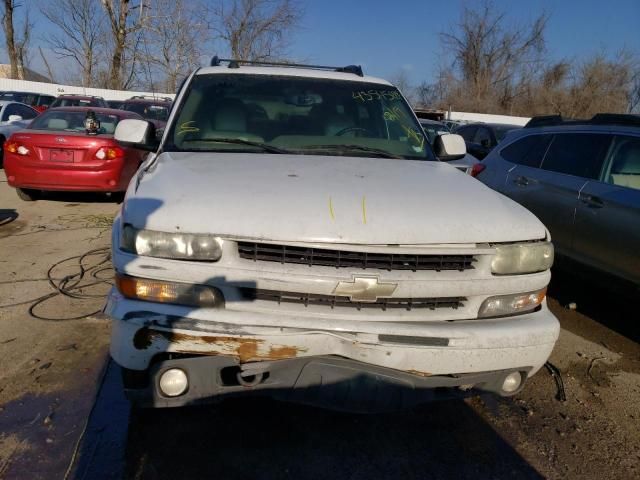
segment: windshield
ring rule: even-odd
[[[396,88],[387,85],[339,80],[282,76],[209,74],[195,77],[171,127],[165,149],[171,151],[231,151],[264,152],[274,148],[288,153],[363,156],[377,156],[423,160],[434,160],[433,155],[426,139],[410,108]]]
[[[56,131],[85,132],[85,127],[84,123],[87,115],[87,111],[48,110],[37,117],[32,121],[29,127],[31,129]],[[114,134],[116,126],[120,119],[117,115],[96,113],[96,117],[100,123],[99,134]]]
[[[25,93],[11,92],[7,92],[0,95],[0,99],[4,100],[13,101],[24,103],[30,105],[35,103],[36,96],[35,94]]]
[[[100,99],[88,98],[75,98],[73,97],[69,98],[59,97],[52,103],[51,108],[59,107],[82,106],[89,106],[100,107],[104,106],[104,102]]]
[[[141,102],[137,103],[131,102],[133,103],[124,103],[121,108],[125,110],[137,113],[147,120],[154,120],[167,121],[169,114],[169,107],[165,104],[153,104]]]

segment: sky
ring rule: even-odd
[[[366,74],[390,79],[403,71],[411,84],[433,81],[438,65],[447,60],[439,40],[439,33],[451,30],[459,20],[464,5],[475,6],[479,1],[473,0],[301,0],[305,13],[302,24],[293,35],[290,56],[296,60],[312,63],[332,65],[362,64]],[[547,53],[551,60],[569,59],[579,60],[599,51],[611,55],[624,48],[640,53],[640,0],[494,0],[495,7],[506,12],[508,20],[518,25],[526,25],[543,12],[551,15],[546,31]],[[29,5],[36,25],[33,33],[32,68],[44,74],[45,69],[37,51],[38,45],[51,54],[42,38],[50,28],[37,10],[38,1],[26,0],[24,4]],[[50,58],[55,70],[64,71],[64,62]],[[7,63],[6,54],[3,47],[0,51],[0,62]]]

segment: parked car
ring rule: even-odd
[[[0,93],[0,101],[11,101],[25,104],[30,106],[39,112],[46,110],[56,98],[56,97],[52,95],[29,92],[8,91]]]
[[[171,98],[167,97],[139,96],[134,96],[124,102],[121,108],[125,110],[134,112],[142,116],[144,119],[153,123],[156,129],[163,129],[166,124],[172,104]]]
[[[0,100],[0,167],[3,167],[3,155],[2,148],[7,138],[13,133],[26,127],[40,112],[24,104],[5,100]]]
[[[5,142],[4,149],[5,172],[9,185],[15,188],[19,197],[27,201],[38,199],[42,191],[82,191],[123,192],[145,155],[139,150],[119,146],[114,140],[113,136],[117,123],[123,119],[142,119],[136,114],[119,110],[85,107],[59,107],[48,110],[32,121],[27,128],[15,133]],[[92,111],[100,125],[95,131],[87,131],[86,122]]]
[[[438,135],[451,133],[449,128],[443,123],[438,121],[428,119],[420,118],[419,121],[420,125],[425,133],[430,144],[433,145],[435,139]]]
[[[78,106],[83,107],[91,107],[110,108],[103,97],[97,96],[73,94],[62,94],[51,104],[50,108],[63,107],[74,107]]]
[[[558,253],[576,262],[640,286],[640,155],[640,115],[596,115],[590,121],[570,122],[532,119],[531,124],[540,126],[525,128],[517,132],[483,161],[485,169],[478,177],[484,183],[522,204],[536,215],[550,229]]]
[[[124,119],[115,130],[119,144],[153,152],[129,186],[121,212],[114,220],[112,253],[117,285],[109,294],[105,312],[113,319],[111,356],[123,368],[125,392],[135,404],[160,407],[190,405],[233,396],[262,395],[345,410],[384,410],[414,405],[441,395],[465,396],[483,391],[512,396],[546,362],[558,337],[559,325],[544,301],[553,255],[546,229],[530,212],[468,176],[457,173],[435,157],[449,159],[465,155],[464,139],[456,135],[442,135],[430,146],[414,114],[398,90],[386,81],[364,75],[360,67],[311,67],[218,60],[216,56],[209,67],[196,70],[180,89],[164,135],[159,141],[151,122]]]
[[[449,134],[451,133],[446,125],[441,122],[428,119],[419,118],[419,122],[430,144],[433,146],[437,137],[441,135]],[[473,168],[480,161],[468,153],[462,158],[449,161],[449,164],[470,175],[475,176],[477,169]]]
[[[125,101],[123,100],[107,100],[107,105],[108,103],[109,108],[118,109],[122,109],[123,106]]]
[[[501,142],[509,131],[516,130],[523,127],[515,125],[488,123],[475,123],[461,126],[453,131],[462,136],[465,140],[468,152],[475,157],[480,160],[484,159],[491,150]]]

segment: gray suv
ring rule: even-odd
[[[549,229],[558,254],[585,265],[640,285],[640,115],[626,115],[600,114],[587,121],[565,121],[558,117],[534,118],[525,128],[513,133],[486,157],[482,164],[486,167],[478,176],[479,180],[523,205],[536,215]]]

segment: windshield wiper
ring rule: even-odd
[[[272,146],[268,144],[259,142],[255,142],[241,139],[237,138],[208,138],[206,139],[189,139],[188,142],[226,143],[233,144],[246,145],[255,147],[260,148],[269,153],[284,154],[288,154],[293,153],[287,150]]]
[[[302,150],[308,149],[319,150],[338,150],[347,151],[352,150],[369,153],[375,154],[381,156],[385,158],[404,159],[402,156],[393,154],[385,150],[369,147],[353,144],[328,144],[326,145],[311,145],[303,147]]]

